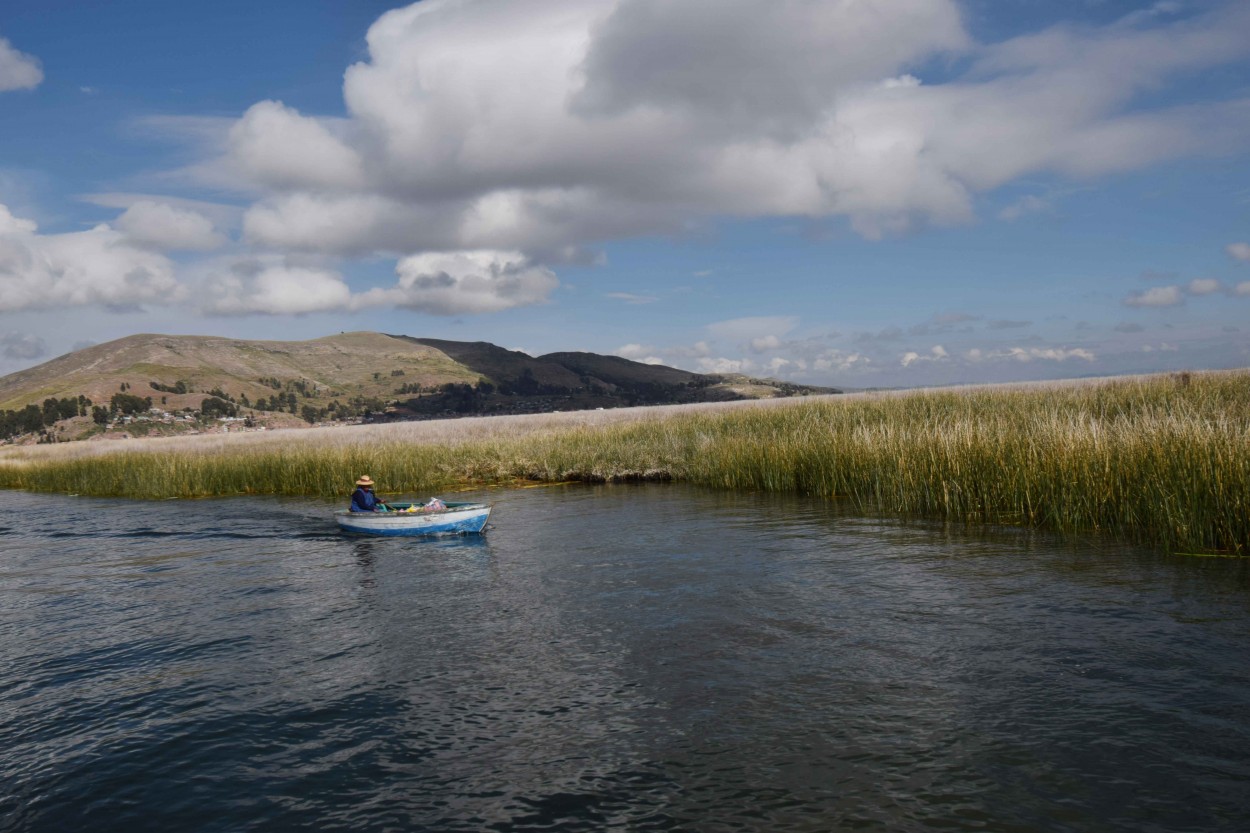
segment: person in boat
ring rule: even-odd
[[[373,491],[374,482],[368,475],[364,475],[356,481],[356,488],[351,497],[351,503],[350,510],[354,512],[365,512],[386,511],[386,506],[376,496]]]

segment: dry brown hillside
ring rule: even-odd
[[[433,347],[377,333],[353,332],[300,342],[244,340],[205,336],[135,335],[70,353],[44,364],[0,378],[0,409],[17,409],[47,399],[84,395],[102,405],[126,383],[131,394],[165,400],[168,408],[198,407],[207,392],[216,388],[236,398],[245,394],[251,401],[273,394],[276,388],[262,380],[276,380],[281,384],[302,381],[317,401],[358,397],[390,399],[399,383],[434,385],[450,382],[476,382],[480,376]],[[181,395],[152,389],[152,381],[170,388],[183,381],[190,392]]]

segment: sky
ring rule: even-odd
[[[584,350],[703,372],[732,372],[848,388],[940,385],[1250,366],[1250,2],[1213,0],[425,0],[405,6],[367,0],[220,0],[208,2],[46,0],[0,5],[0,375],[88,346],[139,332],[295,340],[360,330],[491,343],[532,354]]]

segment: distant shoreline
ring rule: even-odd
[[[669,480],[726,489],[794,492],[851,500],[868,512],[936,517],[959,522],[1021,525],[1072,532],[1099,530],[1173,551],[1250,554],[1250,370],[922,389],[339,427],[1,448],[0,487],[148,499],[248,494],[345,495],[358,475],[369,473],[387,494],[526,482]]]

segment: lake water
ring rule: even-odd
[[[441,831],[742,830],[1243,831],[1250,829],[1250,565],[1245,560],[1169,556],[1097,540],[1069,540],[1013,529],[978,530],[858,517],[826,501],[651,486],[542,488],[482,493],[497,503],[492,528],[481,538],[371,539],[338,534],[325,501],[265,498],[145,503],[0,492],[0,831],[436,830]]]

